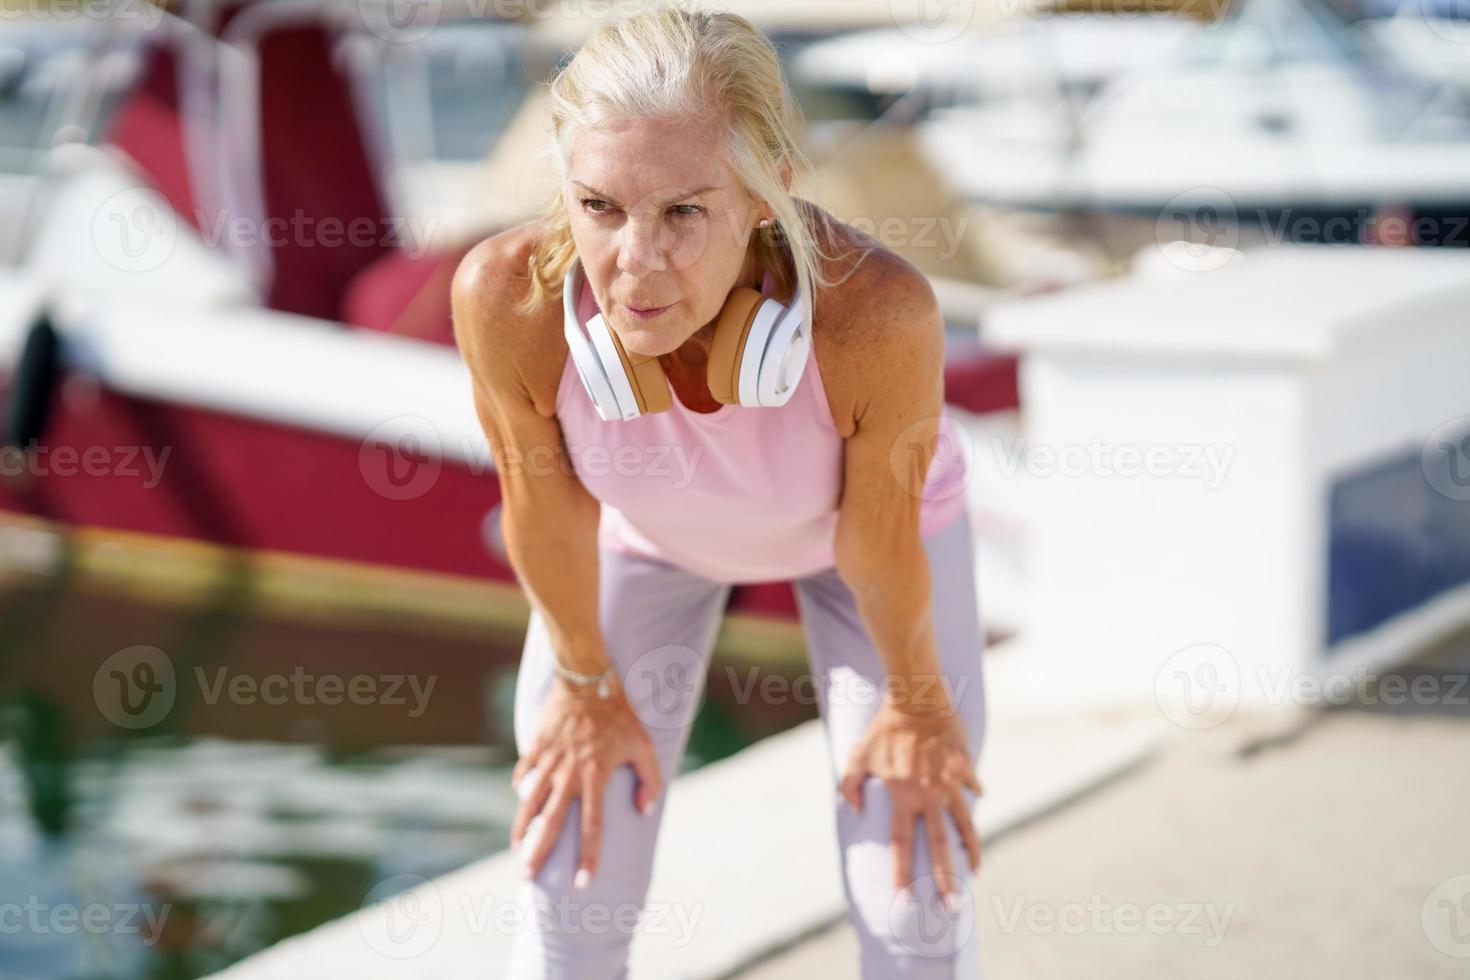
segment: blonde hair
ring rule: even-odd
[[[796,195],[809,190],[813,166],[795,141],[800,115],[773,44],[746,19],[735,14],[687,9],[677,0],[664,0],[643,11],[599,28],[548,83],[553,136],[549,152],[563,186],[568,172],[571,136],[579,127],[596,125],[599,120],[657,118],[712,119],[723,128],[725,157],[746,191],[771,210],[772,224],[755,230],[756,260],[769,273],[784,297],[799,281],[815,303],[816,288],[836,284],[824,274],[819,259],[837,258],[822,249],[818,239],[834,239],[833,221],[825,211]],[[541,235],[527,262],[531,286],[516,311],[527,315],[549,297],[560,297],[565,275],[576,256],[564,194],[560,187],[540,219]],[[792,261],[789,269],[783,252],[788,250]],[[783,172],[791,179],[789,189],[783,182]]]

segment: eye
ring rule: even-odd
[[[704,207],[696,205],[676,205],[674,209],[676,214],[682,217],[695,216],[703,213],[707,210]],[[680,208],[687,208],[687,211],[681,211]]]
[[[591,213],[598,214],[607,213],[604,210],[591,207],[591,205],[605,205],[609,203],[600,199],[588,198],[582,198],[579,201],[583,209]]]

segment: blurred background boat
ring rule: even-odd
[[[975,42],[974,62],[991,61],[992,47],[1029,52],[1030,71],[1013,74],[1016,86],[996,79],[935,106],[918,128],[925,155],[950,183],[975,202],[1029,210],[1095,213],[1242,226],[1249,235],[1269,235],[1285,213],[1308,220],[1308,231],[1293,222],[1277,227],[1275,240],[1312,240],[1332,218],[1350,218],[1353,236],[1386,206],[1437,218],[1465,213],[1470,201],[1470,107],[1465,97],[1465,49],[1432,44],[1440,59],[1416,57],[1434,28],[1421,19],[1394,18],[1388,30],[1372,19],[1361,27],[1321,0],[1261,0],[1232,4],[1219,20],[1163,23],[1116,16],[1110,34],[1086,19],[1060,16],[1014,24],[1011,37]],[[1095,46],[1127,55],[1090,63],[1075,52]]]

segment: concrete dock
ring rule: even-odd
[[[1119,779],[989,845],[979,877],[975,919],[985,979],[1331,977],[1353,980],[1462,978],[1470,975],[1470,715],[1470,638],[1460,636],[1399,671],[1429,696],[1401,698],[1384,691],[1328,710],[1286,711],[1274,719],[1238,718],[1216,728],[1184,734]],[[844,923],[738,975],[741,980],[795,980],[808,977],[858,978],[856,938]]]

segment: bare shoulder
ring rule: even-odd
[[[836,283],[819,292],[813,327],[813,347],[838,432],[845,437],[853,435],[875,392],[899,386],[915,388],[930,384],[942,386],[944,335],[943,321],[932,285],[915,264],[848,224],[830,218],[833,231],[830,245],[824,243],[824,250],[856,257],[824,262],[824,273]]]
[[[568,351],[560,328],[561,312],[559,302],[547,301],[529,315],[516,312],[515,307],[525,294],[530,282],[528,262],[540,236],[540,221],[534,221],[505,230],[479,242],[459,261],[452,283],[453,324],[457,345],[477,384],[488,387],[520,389],[544,417],[554,416],[556,391]]]

